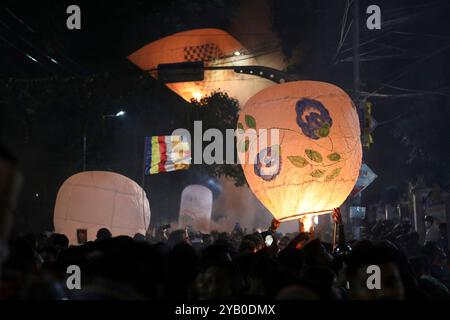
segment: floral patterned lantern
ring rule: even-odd
[[[341,89],[332,84],[314,81],[297,81],[281,84],[262,90],[250,99],[241,111],[238,124],[238,131],[245,130],[245,135],[238,138],[238,154],[247,182],[256,196],[278,220],[283,221],[331,212],[333,208],[339,207],[345,200],[351,191],[358,177],[362,154],[359,121],[356,109],[348,95]],[[263,129],[267,130],[267,145],[262,145],[261,135],[265,133]],[[278,139],[271,139],[274,129],[278,129]],[[252,134],[248,134],[249,129],[256,129]],[[254,157],[254,161],[249,160]]]

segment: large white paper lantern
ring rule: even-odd
[[[242,165],[247,182],[256,196],[276,218],[282,221],[331,212],[335,208],[343,203],[353,188],[358,177],[362,154],[359,121],[356,109],[350,98],[343,90],[332,84],[313,81],[297,81],[277,85],[264,89],[251,98],[240,112],[238,129],[256,129],[256,134],[242,137],[238,144],[239,159]],[[279,142],[270,141],[271,131],[267,134],[269,142],[265,148],[257,146],[260,135],[259,129],[279,129]],[[253,164],[249,161],[254,158]]]
[[[77,243],[77,229],[87,229],[88,240],[95,240],[97,231],[104,227],[109,229],[113,236],[124,235],[132,236],[138,233],[145,234],[150,221],[150,205],[144,190],[134,181],[122,175],[113,172],[91,171],[76,174],[67,179],[60,188],[57,195],[54,213],[54,226],[56,232],[65,234],[69,239],[71,244]]]
[[[199,231],[206,232],[210,231],[211,216],[213,200],[213,195],[210,189],[201,185],[190,185],[185,188],[182,193],[181,198],[179,216],[179,226],[181,227],[190,226]]]

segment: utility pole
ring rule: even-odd
[[[363,120],[361,116],[363,114],[360,101],[360,66],[359,45],[360,25],[359,12],[359,0],[354,0],[353,9],[353,76],[354,80],[353,97],[361,120]],[[363,124],[363,121],[360,122]]]
[[[356,105],[357,112],[360,120],[360,125],[361,139],[364,144],[364,107],[361,102],[360,95],[360,55],[359,51],[360,39],[360,31],[359,0],[353,0],[353,78],[354,82],[353,87],[353,99]],[[360,192],[357,197],[354,201],[357,206],[361,206],[362,200]],[[352,222],[349,215],[348,220],[353,227],[353,220]]]
[[[361,80],[360,79],[360,54],[359,50],[360,44],[360,11],[359,0],[353,0],[353,65],[353,78],[354,82],[353,87],[353,99],[356,105],[356,106],[360,121],[361,139],[364,146],[366,142],[365,140],[366,138],[364,134],[365,124],[365,106],[364,102],[361,98],[360,87]]]

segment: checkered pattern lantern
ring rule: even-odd
[[[351,191],[358,177],[362,152],[361,148],[359,120],[355,107],[348,95],[341,89],[329,83],[310,81],[297,81],[277,85],[264,89],[249,100],[241,111],[238,124],[239,129],[255,129],[254,134],[243,134],[238,142],[238,153],[247,182],[256,196],[276,218],[282,221],[331,212],[333,208],[339,207],[345,200]],[[261,135],[266,133],[263,129],[267,129],[267,143],[263,146]],[[278,129],[278,140],[275,133],[274,129]]]
[[[219,29],[198,29],[174,34],[150,43],[128,56],[129,60],[143,70],[155,70],[159,64],[201,61],[207,66],[230,66],[237,65],[241,66],[256,65],[256,61],[248,50],[233,37],[229,34]],[[273,85],[271,81],[251,75],[237,74],[232,70],[216,70],[212,71],[205,71],[205,77],[204,81],[173,83],[166,84],[168,87],[187,101],[198,100],[218,90],[227,93],[238,100],[241,106],[254,94],[264,88]],[[157,71],[151,73],[152,77],[157,78]]]

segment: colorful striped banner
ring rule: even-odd
[[[147,175],[186,169],[191,165],[191,151],[188,142],[183,140],[183,136],[153,136],[145,138],[146,150],[145,174]]]

